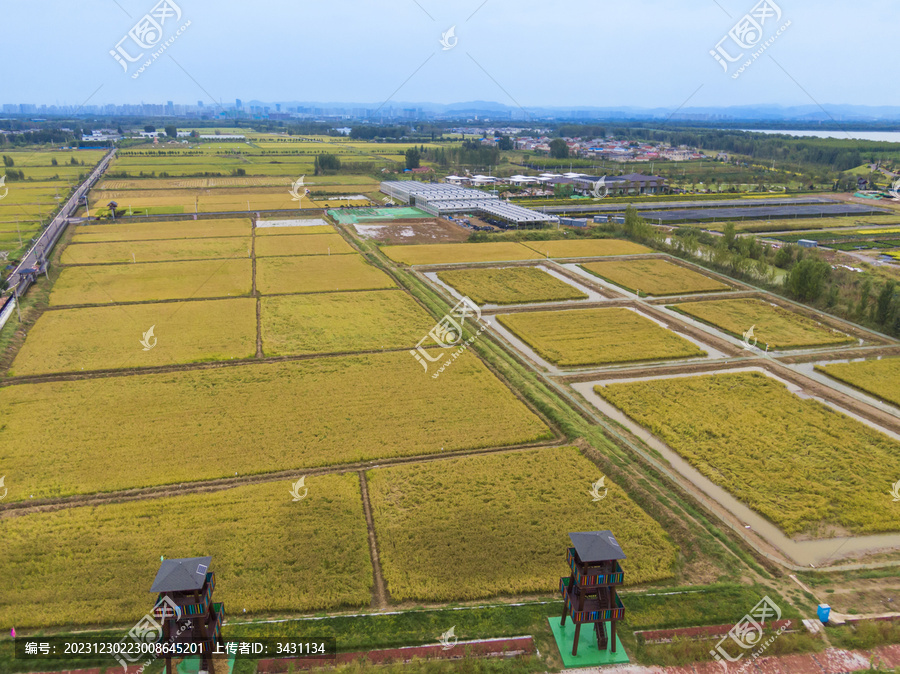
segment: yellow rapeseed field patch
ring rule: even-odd
[[[386,273],[369,264],[359,255],[274,257],[257,259],[257,289],[264,294],[328,292],[332,291],[367,290],[395,288],[396,284]]]
[[[571,367],[704,356],[705,352],[694,344],[634,311],[623,308],[594,308],[562,311],[540,311],[497,316],[499,321],[530,346],[545,360],[562,367]]]
[[[844,344],[856,342],[854,338],[807,317],[784,308],[759,299],[729,299],[682,303],[671,306],[675,310],[696,318],[739,338],[752,327],[759,348],[781,349]]]
[[[134,221],[123,224],[107,224],[85,225],[74,228],[73,243],[120,241],[151,240],[186,238],[224,237],[250,235],[251,231],[251,223],[249,219],[209,219],[205,220],[190,220],[154,222]]]
[[[72,244],[66,247],[61,257],[62,264],[91,264],[147,262],[249,257],[251,252],[251,241],[249,237],[181,239],[123,242]]]
[[[820,523],[832,523],[859,535],[900,530],[900,512],[889,496],[891,482],[900,474],[900,444],[876,430],[817,401],[796,397],[781,383],[757,372],[662,379],[597,386],[596,392],[653,432],[707,477],[790,534],[813,529]]]
[[[299,234],[279,236],[267,236],[257,239],[255,243],[255,253],[257,257],[320,255],[334,255],[355,253],[354,249],[338,233],[329,233],[327,234]]]
[[[34,514],[0,519],[0,536],[4,543],[3,563],[0,567],[0,622],[22,628],[91,623],[134,624],[155,600],[149,591],[162,556],[173,558],[211,555],[217,583],[214,597],[225,603],[228,614],[287,612],[308,612],[369,605],[371,598],[372,574],[358,476],[354,474],[311,476],[305,479],[306,497],[294,503],[289,480],[212,492]],[[332,582],[339,568],[340,582]],[[168,450],[177,455],[177,446]]]
[[[263,348],[265,356],[317,353],[333,353],[413,347],[434,327],[435,320],[404,291],[396,290],[347,293],[321,293],[309,295],[289,295],[263,298],[261,315]]]
[[[536,302],[587,299],[587,295],[573,286],[536,267],[512,267],[506,268],[455,270],[439,272],[438,278],[478,304],[488,303],[502,305]]]
[[[252,282],[252,264],[250,259],[226,259],[220,260],[163,262],[155,263],[71,267],[63,269],[51,292],[50,306],[79,304],[102,304],[179,299],[235,296],[250,294]]]
[[[397,601],[464,601],[504,595],[555,591],[561,576],[568,574],[564,551],[571,545],[567,532],[612,528],[628,557],[622,564],[628,584],[646,583],[672,577],[677,551],[660,526],[630,499],[625,491],[606,479],[607,494],[601,501],[593,501],[588,490],[602,475],[598,468],[571,446],[464,458],[371,470],[367,475],[380,558],[391,598]]]
[[[0,407],[5,413],[0,430],[0,461],[9,491],[7,502],[37,498],[202,480],[241,475],[530,442],[548,438],[551,431],[470,352],[463,353],[437,380],[427,375],[408,352],[244,365],[214,369],[0,387]]]
[[[587,271],[633,292],[640,291],[649,295],[658,296],[723,291],[732,290],[729,286],[714,279],[666,260],[658,259],[634,259],[632,260],[610,260],[585,263],[580,266]]]
[[[815,368],[834,378],[880,398],[892,404],[900,406],[900,358],[886,358],[881,360],[872,360],[860,362],[835,363]]]
[[[573,240],[531,241],[524,242],[524,245],[537,252],[543,257],[558,258],[580,258],[639,254],[655,252],[651,249],[629,241],[613,239],[578,239]]]
[[[220,300],[65,309],[45,312],[30,331],[12,366],[10,374],[21,376],[56,372],[144,367],[206,361],[253,357],[256,352],[256,301],[250,298]],[[154,332],[144,341],[144,334],[152,327]]]
[[[389,257],[395,261],[409,265],[446,264],[538,259],[542,256],[518,243],[512,242],[491,242],[483,243],[429,244],[384,246],[380,249]]]

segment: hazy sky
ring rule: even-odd
[[[726,72],[709,53],[756,4],[753,0],[463,0],[331,0],[327,2],[304,0],[174,0],[183,16],[170,16],[162,26],[164,41],[189,20],[190,25],[138,79],[130,77],[154,49],[152,33],[144,41],[152,47],[126,73],[110,52],[155,5],[156,0],[0,0],[4,42],[0,102],[54,104],[225,101],[342,101],[379,104],[386,100],[448,102],[485,100],[524,106],[628,106],[657,107],[835,103],[900,106],[900,92],[892,59],[900,17],[900,1],[870,0],[862,4],[833,0],[775,0],[777,7],[764,11],[763,41],[790,20],[790,25],[737,80],[729,76],[755,50],[753,33],[739,33],[752,48]],[[456,26],[454,47],[445,51],[439,41],[450,26]],[[119,46],[133,58],[143,51],[129,38]],[[729,37],[722,49],[733,58],[743,51]]]

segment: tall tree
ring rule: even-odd
[[[550,156],[554,158],[561,159],[569,158],[569,151],[566,142],[560,138],[552,140],[549,144],[550,152]]]

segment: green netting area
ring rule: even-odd
[[[364,222],[397,220],[402,219],[425,218],[430,217],[429,214],[417,208],[409,207],[374,208],[336,209],[329,209],[328,214],[338,222],[342,224],[354,224]]]

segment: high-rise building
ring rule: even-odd
[[[242,100],[238,98],[235,102],[235,107],[238,111],[243,109]]]

